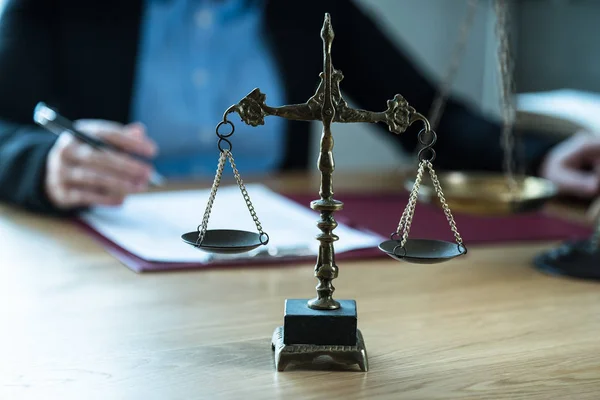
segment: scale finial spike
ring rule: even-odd
[[[327,48],[328,47],[330,46],[332,42],[334,37],[334,33],[331,22],[331,18],[329,13],[325,13],[324,21],[323,26],[321,32],[321,37],[325,43]]]
[[[331,87],[333,70],[331,53],[333,38],[334,40],[334,33],[331,22],[331,18],[329,13],[325,13],[324,21],[321,32],[321,36],[323,43],[323,70],[324,96],[323,109],[329,109],[328,113],[323,118],[324,126],[331,124],[333,118],[332,89]]]

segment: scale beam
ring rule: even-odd
[[[334,34],[329,14],[326,14],[321,34],[323,41],[324,63],[324,69],[320,76],[320,82],[315,93],[306,103],[273,107],[266,104],[266,95],[256,88],[245,97],[237,104],[230,107],[225,113],[225,119],[228,113],[237,112],[244,123],[255,127],[263,124],[266,116],[276,116],[291,120],[332,122],[345,123],[385,123],[388,127],[389,131],[398,134],[403,133],[414,122],[418,120],[423,121],[429,130],[429,123],[426,118],[412,107],[402,95],[396,94],[393,99],[387,101],[387,107],[386,111],[376,112],[350,108],[341,93],[340,84],[344,77],[341,71],[334,68],[332,64],[331,50]],[[325,107],[330,110],[331,114],[323,114]]]

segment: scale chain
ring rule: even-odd
[[[395,233],[399,237],[402,231],[402,237],[400,247],[403,249],[407,242],[415,211],[419,190],[422,180],[425,168],[428,169],[436,193],[442,206],[445,215],[457,244],[462,247],[464,246],[462,237],[459,232],[455,221],[449,206],[446,200],[440,183],[432,164],[429,160],[422,160],[419,165],[414,185],[409,197],[409,200],[400,220],[398,227]]]
[[[507,6],[504,0],[495,0],[494,4],[497,18],[495,28],[498,39],[498,49],[497,53],[498,59],[499,85],[501,90],[500,97],[502,111],[503,123],[501,138],[501,143],[504,153],[503,168],[506,175],[508,186],[513,194],[517,188],[517,183],[515,177],[515,170],[517,167],[513,152],[515,151],[514,127],[516,114],[516,108],[514,102],[515,85],[513,77],[513,65],[510,52],[510,39],[508,31],[508,15]]]
[[[410,194],[408,203],[403,213],[399,224],[396,233],[399,237],[402,231],[402,238],[401,242],[400,247],[404,248],[408,238],[414,214],[418,196],[418,193],[422,179],[425,167],[425,161],[421,161],[418,168],[417,174],[413,188]]]
[[[225,164],[228,159],[232,169],[235,179],[244,199],[247,207],[259,233],[260,240],[262,244],[267,244],[269,239],[267,234],[263,230],[249,195],[237,168],[232,153],[232,144],[228,139],[235,131],[235,127],[233,123],[226,118],[227,114],[231,111],[227,110],[224,115],[223,121],[218,124],[216,128],[216,135],[219,137],[218,146],[220,154],[216,173],[202,223],[197,229],[199,233],[196,245],[199,246],[202,242],[206,234],[208,223],[218,188],[220,185]],[[231,129],[230,133],[220,133],[219,130],[223,125],[230,125]]]
[[[247,207],[259,233],[261,238],[264,236],[264,232],[248,193],[246,189],[240,174],[235,164],[234,159],[232,154],[229,150],[225,150],[234,174],[237,183],[242,193],[244,199],[246,203]]]
[[[224,167],[227,157],[225,151],[222,151],[219,158],[217,170],[213,183],[210,194],[208,202],[201,225],[198,226],[199,235],[195,245],[200,245],[202,242],[206,233],[207,227],[211,212],[218,188],[220,184]]]
[[[456,241],[459,246],[463,246],[463,241],[461,236],[458,231],[454,218],[444,196],[438,177],[434,170],[431,162],[426,161],[428,170],[436,192],[442,206],[447,219],[450,225],[451,230],[453,233]]]

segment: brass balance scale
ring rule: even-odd
[[[548,180],[532,176],[526,176],[514,158],[518,148],[513,128],[517,109],[514,104],[514,87],[507,22],[508,8],[503,0],[496,0],[494,4],[496,17],[496,33],[498,41],[498,66],[503,124],[500,144],[504,154],[503,173],[471,171],[467,172],[451,171],[440,173],[440,181],[444,186],[447,201],[455,211],[468,214],[501,216],[540,210],[546,203],[557,195],[557,187]],[[447,73],[431,109],[429,120],[435,130],[440,119],[468,39],[468,34],[473,23],[478,1],[470,0],[465,19],[461,26],[461,34],[454,51]],[[432,182],[426,181],[420,186],[419,199],[424,202],[435,202],[435,188]],[[405,186],[411,188],[414,184],[414,180],[408,179]]]
[[[320,75],[321,80],[316,92],[306,103],[273,107],[266,105],[266,97],[257,87],[237,104],[228,107],[216,129],[219,153],[218,166],[202,222],[195,230],[181,236],[185,242],[201,250],[218,253],[242,253],[268,244],[269,236],[263,229],[234,161],[230,139],[236,129],[228,114],[237,113],[243,122],[254,127],[264,124],[265,116],[276,116],[291,120],[322,121],[323,128],[317,165],[320,172],[320,199],[311,202],[310,207],[321,214],[317,226],[321,232],[316,236],[319,246],[314,275],[318,279],[317,296],[312,299],[287,299],[285,306],[284,325],[276,328],[272,340],[276,368],[282,372],[288,364],[311,362],[320,356],[329,356],[334,362],[359,366],[362,371],[368,371],[367,353],[362,335],[357,326],[356,304],[354,300],[333,300],[334,288],[331,281],[339,275],[335,259],[334,242],[340,239],[333,232],[337,225],[333,214],[343,208],[343,203],[333,198],[334,145],[331,127],[332,122],[347,123],[385,123],[390,131],[399,135],[416,122],[424,124],[418,138],[423,148],[419,151],[419,162],[416,178],[407,204],[396,228],[389,239],[380,244],[379,249],[394,259],[405,262],[426,264],[444,262],[467,253],[467,249],[462,240],[432,164],[436,155],[434,148],[436,135],[427,119],[417,111],[399,94],[387,102],[387,109],[381,113],[350,108],[341,95],[340,84],[344,75],[333,67],[331,52],[334,35],[330,15],[326,13],[321,33],[324,56],[323,71]],[[254,232],[226,229],[208,229],[210,216],[227,160],[231,166],[235,179],[258,231]],[[419,187],[427,171],[455,238],[455,242],[425,239],[408,238],[417,202]]]

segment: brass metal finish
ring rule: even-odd
[[[331,130],[332,122],[349,123],[365,122],[370,123],[381,122],[387,124],[389,130],[397,134],[403,133],[413,122],[420,121],[425,125],[426,132],[431,130],[428,120],[414,109],[399,93],[392,99],[387,101],[387,110],[376,112],[350,108],[342,96],[339,83],[343,80],[343,73],[333,67],[331,51],[334,35],[330,15],[326,13],[321,33],[324,54],[323,71],[320,75],[320,82],[315,93],[306,103],[273,107],[266,105],[266,96],[257,88],[225,112],[224,121],[229,113],[237,112],[244,123],[253,126],[263,125],[266,116],[277,116],[292,120],[322,121],[323,127],[317,166],[321,174],[320,199],[311,202],[311,208],[319,212],[320,216],[317,226],[322,232],[316,236],[320,243],[315,269],[315,276],[319,282],[316,288],[317,297],[307,302],[310,308],[319,310],[338,309],[341,305],[332,298],[335,289],[331,281],[338,277],[338,268],[335,262],[334,242],[340,238],[332,232],[338,225],[333,214],[343,208],[343,203],[333,198],[333,173],[335,166],[333,154],[334,141]]]
[[[392,239],[396,236],[401,237],[399,247],[404,247],[408,239],[418,197],[425,169],[429,170],[429,175],[433,185],[435,195],[437,196],[443,209],[452,232],[455,238],[457,245],[464,247],[462,238],[458,231],[455,221],[442,189],[439,179],[433,168],[430,160],[422,160],[419,165],[417,175],[410,191],[409,201],[403,213],[396,230],[392,235]],[[424,150],[428,149],[427,145]]]
[[[524,177],[516,180],[516,190],[510,190],[505,176],[497,173],[477,172],[448,172],[439,174],[439,180],[445,190],[445,196],[449,206],[456,212],[480,215],[506,215],[534,211],[539,209],[557,194],[557,190],[554,184],[547,180],[535,177]],[[430,179],[424,178],[419,189],[419,200],[429,203],[437,203],[434,187]],[[414,184],[414,179],[410,179],[405,182],[405,189],[410,190]]]
[[[408,239],[403,246],[396,240],[389,240],[384,242],[379,245],[380,249],[391,257],[397,260],[420,264],[434,264],[444,262],[467,253],[467,248],[463,245],[439,240],[421,239]]]
[[[278,371],[284,371],[289,364],[300,364],[302,365],[311,364],[318,358],[322,356],[329,356],[333,362],[348,365],[357,365],[364,372],[368,372],[368,361],[366,349],[361,332],[357,329],[357,342],[355,346],[320,345],[296,344],[287,345],[283,343],[283,326],[280,326],[275,329],[272,339],[272,349],[274,353],[275,366]]]
[[[314,310],[335,310],[341,307],[340,303],[333,299],[334,287],[331,282],[339,275],[335,259],[334,242],[340,239],[333,232],[337,226],[334,214],[343,208],[343,203],[334,199],[333,174],[335,167],[333,153],[334,141],[330,125],[335,122],[346,123],[385,123],[391,132],[401,134],[414,122],[423,122],[424,128],[419,135],[419,141],[423,146],[419,153],[419,177],[426,168],[436,183],[437,180],[432,164],[436,156],[433,146],[438,139],[428,120],[418,112],[399,94],[387,102],[387,110],[377,112],[350,108],[342,96],[340,86],[343,76],[341,71],[334,69],[331,52],[334,35],[330,15],[326,13],[321,33],[323,45],[323,71],[320,75],[320,82],[315,93],[306,103],[273,107],[266,105],[266,96],[257,88],[225,111],[222,122],[217,126],[218,145],[221,152],[217,173],[202,226],[198,228],[198,240],[208,239],[210,231],[205,230],[226,157],[230,160],[235,176],[259,231],[258,240],[262,239],[264,234],[234,164],[231,153],[232,145],[228,139],[234,132],[235,128],[228,115],[236,112],[243,122],[251,126],[263,125],[266,116],[275,116],[292,120],[321,121],[323,125],[317,166],[321,176],[319,198],[309,205],[321,215],[316,225],[321,232],[316,237],[320,244],[314,274],[318,281],[316,288],[317,296],[308,301],[308,307]],[[403,213],[397,230],[394,234],[402,237],[402,241],[393,239],[391,251],[387,248],[390,244],[382,244],[381,249],[393,257],[410,262],[425,263],[439,262],[466,253],[449,208],[445,204],[445,212],[458,244],[435,241],[408,240],[408,235],[414,212],[418,187],[418,183],[414,189],[413,200]],[[357,330],[356,346],[288,344],[283,343],[283,326],[274,331],[272,346],[275,353],[275,362],[279,371],[283,371],[289,362],[310,362],[322,355],[330,356],[334,361],[358,365],[364,372],[368,368],[366,351],[361,333]],[[240,232],[233,244],[222,243],[221,251],[229,246],[228,252],[245,247],[257,246],[256,238]],[[441,187],[438,183],[435,190],[441,201],[445,202]],[[219,129],[225,125],[230,125],[231,132],[220,133]],[[227,231],[215,239],[221,240],[233,232]],[[454,247],[458,248],[459,254],[450,254],[453,250],[448,250]],[[443,254],[436,250],[440,245],[444,247]],[[397,252],[398,248],[403,252],[401,257]]]
[[[204,250],[212,253],[231,254],[242,253],[250,251],[264,244],[264,237],[257,233],[238,230],[207,230],[203,238],[201,245],[198,245],[198,232],[196,231],[186,233],[182,235],[182,240],[186,243],[196,247],[200,247]]]
[[[227,138],[233,134],[234,130],[234,125],[225,119],[216,128],[217,135],[220,139],[218,145],[220,153],[217,169],[202,222],[197,228],[197,232],[189,232],[181,235],[184,242],[207,252],[216,253],[240,253],[249,251],[261,245],[267,245],[269,241],[269,236],[263,229],[237,167],[231,152],[232,146]],[[207,228],[215,198],[221,181],[226,160],[229,160],[236,181],[252,218],[256,226],[258,233],[234,230],[208,230]],[[231,125],[231,132],[226,134],[221,134],[218,129],[225,124]],[[223,143],[228,144],[227,149],[223,148]]]

